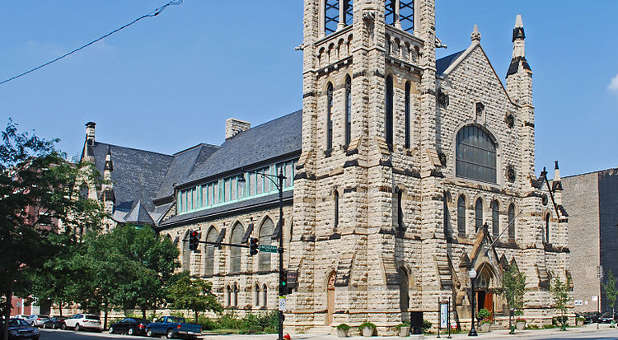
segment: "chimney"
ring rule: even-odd
[[[86,137],[87,145],[94,145],[95,139],[95,129],[96,123],[94,122],[89,122],[85,124],[86,126]]]
[[[232,138],[239,133],[247,130],[251,128],[251,124],[248,122],[233,118],[230,118],[226,120],[225,140]]]

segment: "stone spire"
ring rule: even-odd
[[[522,17],[519,13],[516,18],[516,22],[513,31],[513,36],[512,40],[513,44],[513,58],[521,57],[525,57],[525,35]]]
[[[475,23],[473,30],[473,31],[471,34],[471,41],[474,42],[479,42],[480,44],[481,38],[481,34],[478,29],[478,25],[476,24]]]

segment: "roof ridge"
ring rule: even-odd
[[[230,139],[234,138],[247,132],[248,131],[255,129],[279,120],[298,113],[303,111],[300,109],[295,111],[273,119],[260,124],[238,133],[231,138]]]
[[[206,146],[211,147],[220,148],[220,146],[208,143],[199,143],[199,144],[189,147],[185,149],[172,154],[172,156],[176,156],[180,154],[194,149],[199,147]]]
[[[127,149],[144,152],[155,154],[157,154],[173,158],[173,155],[161,153],[161,152],[152,151],[130,147],[121,146],[119,145],[96,141],[95,144],[99,144],[104,145],[121,148]]]

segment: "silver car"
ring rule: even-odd
[[[49,315],[31,315],[28,320],[32,326],[38,327],[42,327],[43,326],[45,322],[49,320]]]

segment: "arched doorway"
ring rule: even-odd
[[[410,322],[409,305],[409,276],[404,268],[399,268],[400,286],[400,304],[401,318],[402,322]]]
[[[333,319],[335,299],[335,286],[336,272],[332,272],[328,277],[327,286],[327,312],[326,325],[330,325],[333,323]]]
[[[492,320],[494,315],[495,310],[494,306],[495,294],[496,293],[494,285],[494,275],[492,270],[489,265],[485,263],[479,269],[475,282],[476,314],[482,309],[489,310]]]

